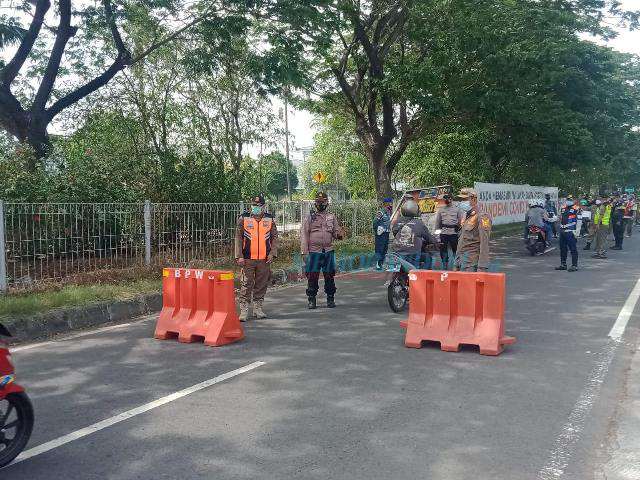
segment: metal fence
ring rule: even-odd
[[[233,258],[233,244],[237,219],[244,210],[242,203],[193,204],[153,204],[149,202],[126,204],[89,204],[49,203],[43,204],[7,203],[0,202],[0,291],[10,288],[24,288],[41,282],[60,280],[82,273],[93,272],[104,269],[116,269],[157,264],[176,266],[189,266],[195,264],[219,265],[227,263]],[[350,237],[368,236],[371,231],[371,222],[376,210],[375,201],[350,201],[332,204],[331,209],[338,217]],[[268,205],[283,238],[297,238],[302,221],[311,210],[311,202],[275,202]]]

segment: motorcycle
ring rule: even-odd
[[[534,225],[528,226],[528,233],[525,242],[526,247],[532,256],[543,254],[546,250],[547,246],[546,242],[545,233],[543,229]]]
[[[389,253],[387,256],[387,271],[390,275],[387,285],[387,296],[389,305],[392,311],[396,313],[400,313],[406,309],[409,299],[409,271],[416,268],[414,265],[407,261],[401,256],[395,253]]]
[[[396,313],[402,313],[406,308],[409,301],[409,271],[417,269],[415,265],[404,258],[400,255],[394,252],[387,253],[385,264],[389,276],[386,283],[388,303],[392,311]],[[436,240],[436,244],[425,244],[422,250],[423,254],[431,255],[439,250],[441,230],[435,230],[433,235]],[[425,263],[421,263],[421,268],[431,269],[431,258],[424,256]]]
[[[0,467],[7,465],[19,455],[28,443],[33,429],[34,421],[34,413],[32,405],[23,387],[15,383],[14,365],[11,363],[9,350],[7,342],[0,340]],[[0,323],[0,337],[11,337],[10,332]]]

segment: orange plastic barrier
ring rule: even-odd
[[[235,306],[233,272],[225,271],[213,271],[189,269],[163,269],[163,306],[156,326],[155,339],[166,339],[178,337],[179,342],[188,343],[204,340],[205,345],[220,346],[243,339],[244,335]]]
[[[405,340],[406,347],[420,348],[423,340],[440,342],[442,351],[458,351],[460,344],[478,345],[482,355],[497,355],[501,353],[504,345],[515,343],[515,338],[504,334],[504,317],[506,294],[506,278],[504,273],[478,273],[416,270],[409,273],[409,291],[410,305]]]

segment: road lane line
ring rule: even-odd
[[[20,454],[9,466],[29,459],[104,429],[184,397],[212,386],[239,375],[246,373],[259,367],[265,365],[265,362],[258,361],[231,371],[192,386],[109,418],[63,436],[30,449]]]
[[[586,422],[608,373],[609,369],[629,320],[640,298],[640,280],[638,280],[634,288],[628,297],[616,321],[608,335],[609,340],[600,352],[597,360],[587,379],[586,384],[554,444],[553,448],[550,453],[548,461],[538,474],[538,480],[556,480],[562,478],[569,463],[570,459],[584,429]]]
[[[639,279],[625,303],[615,323],[610,331],[608,336],[613,339],[619,341],[623,335],[629,320],[640,298],[640,281]]]
[[[10,348],[11,353],[15,353],[42,347],[65,341],[92,335],[111,331],[127,327],[136,324],[144,323],[153,320],[153,316],[152,318],[143,318],[136,321],[88,330],[78,333],[61,336],[59,338],[42,342],[18,346]]]

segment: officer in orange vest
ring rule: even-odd
[[[278,233],[273,215],[265,211],[265,201],[263,195],[258,195],[252,199],[251,209],[239,217],[237,224],[235,240],[235,257],[238,263],[242,268],[242,282],[239,301],[240,305],[240,320],[243,322],[249,319],[249,308],[253,300],[253,314],[257,319],[266,318],[263,308],[263,301],[271,275],[270,264],[277,255]]]

